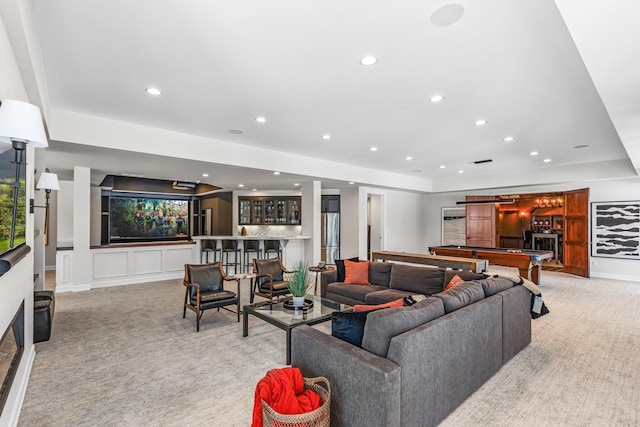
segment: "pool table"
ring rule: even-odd
[[[519,249],[501,248],[491,248],[449,245],[447,246],[434,246],[429,248],[430,252],[439,255],[460,257],[485,259],[493,264],[518,268],[521,276],[539,284],[542,265],[543,260],[551,259],[554,255],[552,251],[546,251]]]

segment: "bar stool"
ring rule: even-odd
[[[282,259],[282,251],[280,245],[280,240],[265,240],[264,243],[264,254],[265,252],[264,258],[270,258],[269,254],[276,254],[276,258],[278,257]]]
[[[205,263],[209,263],[209,253],[213,253],[214,257],[213,262],[214,263],[218,261],[217,254],[222,250],[219,248],[217,248],[217,240],[213,239],[201,239],[201,264],[202,262],[202,255],[206,256],[205,257]]]
[[[259,240],[244,240],[243,243],[244,254],[243,259],[243,267],[245,272],[249,272],[253,265],[253,261],[250,255],[254,254],[256,259],[262,258],[262,249],[260,249],[260,244]]]
[[[233,266],[234,270],[234,274],[240,273],[239,268],[241,265],[241,259],[240,250],[238,247],[238,240],[222,240],[222,251],[221,258],[224,257],[224,267],[227,272],[229,272],[229,267]],[[233,262],[229,262],[229,255],[233,252],[234,256]]]

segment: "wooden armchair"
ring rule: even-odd
[[[253,263],[255,278],[252,285],[252,293],[250,296],[250,302],[253,303],[254,295],[259,295],[271,300],[275,297],[279,297],[290,293],[283,274],[292,273],[295,271],[289,271],[284,267],[280,258],[268,259],[254,259]]]
[[[201,317],[205,310],[213,308],[223,308],[229,311],[234,312],[225,307],[231,305],[236,305],[237,322],[240,322],[240,280],[225,275],[221,262],[209,264],[185,264],[185,274],[183,283],[186,287],[185,298],[183,310],[183,318],[185,318],[187,308],[196,313],[196,330],[199,331]],[[224,289],[224,281],[235,281],[237,285],[237,293],[229,290]]]

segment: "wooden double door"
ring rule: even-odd
[[[589,264],[589,188],[564,192],[563,241],[563,272],[586,277],[590,277]],[[497,204],[470,204],[466,206],[466,237],[468,246],[486,247],[490,248],[499,246],[497,225],[498,209]],[[494,196],[467,196],[466,201],[477,201],[494,199]]]

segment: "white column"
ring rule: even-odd
[[[91,202],[90,185],[91,172],[90,168],[75,166],[74,171],[73,202],[73,252],[71,280],[73,284],[74,290],[86,290],[91,288],[92,275],[93,269],[91,252],[90,251],[90,224],[91,220],[90,209]]]
[[[305,248],[305,261],[311,265],[316,265],[321,259],[321,181],[310,181],[302,183],[302,235],[309,236],[312,238],[306,241]]]

